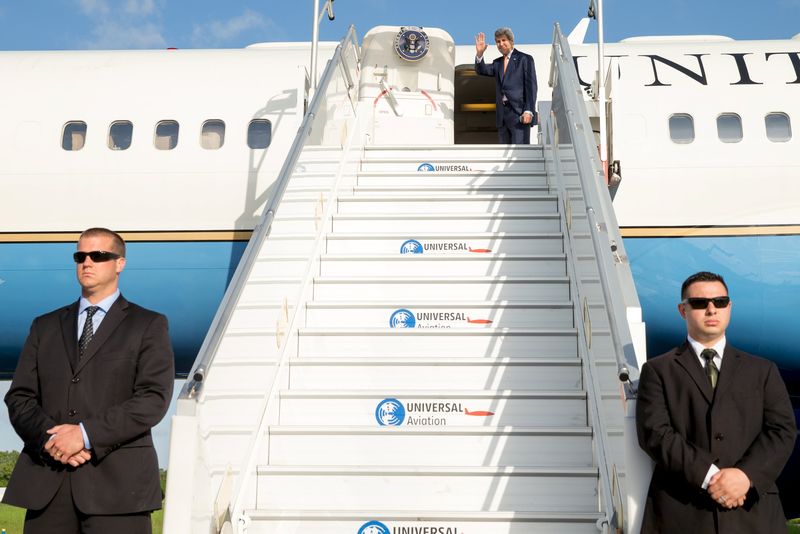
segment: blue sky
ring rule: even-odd
[[[0,0],[0,50],[160,48],[213,48],[242,47],[255,41],[310,41],[312,0]],[[458,44],[471,44],[477,31],[491,32],[498,26],[511,25],[519,43],[549,43],[553,22],[558,21],[567,33],[585,13],[589,0],[510,0],[505,3],[470,0],[430,0],[422,2],[387,0],[336,0],[334,4],[336,17],[334,22],[322,21],[321,39],[339,41],[350,24],[355,24],[360,36],[372,27],[380,24],[434,26],[446,29]],[[722,34],[738,39],[783,39],[800,33],[800,0],[768,0],[764,2],[736,0],[605,0],[604,7],[607,42],[637,35],[689,34]],[[591,30],[587,40],[594,40],[595,31]]]

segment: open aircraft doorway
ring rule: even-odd
[[[456,65],[455,74],[455,93],[454,140],[455,144],[497,144],[497,130],[495,124],[495,89],[493,77],[480,76],[475,73],[473,64]]]

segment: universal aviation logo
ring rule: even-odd
[[[463,531],[453,526],[445,526],[426,524],[423,526],[419,524],[412,524],[408,526],[394,526],[390,528],[382,522],[373,520],[366,523],[359,528],[357,534],[463,534]]]
[[[491,249],[478,247],[474,247],[465,242],[451,241],[447,241],[443,242],[439,241],[420,241],[413,239],[408,239],[401,244],[400,249],[400,254],[422,254],[426,251],[431,252],[459,252],[482,253],[492,253]]]
[[[382,523],[378,521],[369,521],[360,527],[357,534],[389,534],[391,532],[387,526]]]
[[[392,398],[386,398],[378,403],[375,412],[375,416],[380,426],[401,426],[405,419],[405,407],[399,400]]]
[[[462,402],[449,402],[437,400],[431,400],[409,401],[405,403],[395,398],[385,398],[376,405],[375,416],[379,426],[402,426],[405,421],[406,426],[446,426],[449,419],[465,417],[488,417],[493,416],[495,412],[480,410],[470,410],[464,407]]]
[[[444,165],[440,164],[434,164],[427,162],[423,162],[418,167],[417,171],[420,172],[472,172],[472,169],[469,165],[461,163],[457,164],[448,164]]]
[[[389,319],[389,324],[390,328],[399,328],[403,329],[412,328],[448,328],[475,325],[491,325],[493,320],[480,318],[473,318],[467,315],[464,311],[454,310],[440,310],[420,311],[414,312],[408,309],[403,308],[399,308],[392,313]]]
[[[416,328],[416,320],[413,312],[406,309],[398,309],[391,314],[389,321],[390,328]]]
[[[422,254],[424,250],[423,245],[419,241],[412,239],[408,239],[401,245],[400,250],[400,254]]]

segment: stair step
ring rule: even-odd
[[[566,467],[593,467],[592,430],[587,427],[474,427],[436,426],[432,424],[424,426],[384,427],[346,426],[269,426],[269,439],[263,441],[262,455],[257,460],[259,465],[282,466],[317,466],[326,470],[329,466],[350,467],[383,465],[414,467],[460,466],[481,467],[526,466],[559,468]],[[245,424],[237,425],[218,423],[211,426],[205,434],[205,456],[223,464],[229,461],[238,463],[248,450],[255,420]]]
[[[334,215],[332,224],[333,232],[407,232],[453,233],[482,232],[527,233],[560,233],[562,229],[558,213],[536,214],[475,214],[471,215],[442,213],[434,215],[394,213],[381,213],[379,214],[366,214]]]
[[[294,534],[302,532],[319,532],[327,534],[463,534],[598,534],[596,522],[601,517],[599,513],[555,512],[459,512],[411,511],[407,512],[355,510],[350,511],[294,510],[269,511],[265,510],[246,510],[251,520],[248,530],[249,534]]]
[[[598,473],[596,468],[495,468],[489,467],[413,468],[407,467],[339,468],[262,467],[258,469],[256,507],[267,510],[314,510],[323,508],[337,510],[384,510],[389,506],[396,511],[459,511],[576,512],[589,513],[598,511],[597,482]]]
[[[444,301],[410,301],[405,299],[397,302],[381,303],[366,301],[313,301],[306,304],[306,325],[313,326],[417,327],[437,327],[441,328],[460,327],[574,327],[572,302],[548,303],[525,301],[462,302]]]
[[[319,300],[350,299],[355,295],[362,299],[375,300],[450,300],[454,301],[497,300],[513,301],[518,300],[563,301],[570,298],[569,278],[562,276],[540,277],[520,277],[514,276],[490,277],[486,276],[474,277],[455,276],[439,277],[388,277],[384,276],[369,278],[346,276],[338,277],[319,277],[314,280],[314,298]],[[599,286],[597,292],[601,292]]]
[[[543,145],[530,145],[504,146],[480,144],[461,144],[448,146],[426,145],[374,145],[366,146],[364,150],[365,159],[372,160],[389,158],[398,159],[416,160],[423,157],[462,161],[469,158],[505,158],[509,159],[532,158],[542,158],[544,153]]]
[[[549,186],[545,172],[530,171],[526,172],[511,172],[507,171],[500,173],[489,172],[483,173],[451,173],[409,172],[359,172],[355,184],[360,187],[373,187],[402,185],[407,187],[436,186],[498,186],[545,187]]]
[[[430,198],[413,196],[366,194],[351,197],[339,196],[337,213],[342,214],[375,213],[424,213],[428,214],[449,213],[469,214],[484,213],[500,214],[513,213],[535,214],[546,213],[557,213],[557,196],[545,194],[517,194],[499,193],[492,195],[483,194],[470,196],[460,195],[439,195]],[[285,213],[294,213],[293,210]]]
[[[449,275],[472,276],[564,276],[566,272],[566,256],[560,253],[552,254],[506,254],[462,252],[458,254],[441,253],[405,254],[398,253],[384,254],[325,254],[320,257],[318,275],[323,276],[361,276],[365,277],[394,275],[403,276],[439,276]],[[285,277],[305,273],[308,266],[308,257],[301,255],[277,255],[261,257],[257,260],[251,272],[251,277],[272,276]]]
[[[495,328],[473,329],[460,328],[444,329],[337,328],[302,328],[298,343],[298,354],[305,356],[343,356],[381,358],[408,355],[418,356],[443,357],[469,356],[478,358],[515,357],[577,358],[577,332],[573,329],[509,329]]]
[[[478,360],[471,358],[417,358],[413,357],[385,358],[375,361],[368,361],[362,358],[336,357],[317,358],[303,357],[292,361],[290,368],[290,383],[293,388],[304,389],[369,389],[382,388],[398,390],[415,388],[434,389],[446,384],[448,388],[479,389],[530,389],[572,390],[582,388],[581,363],[577,358],[573,360],[538,358],[490,358]],[[458,376],[457,382],[452,380],[454,376]]]
[[[339,427],[282,427],[270,427],[269,452],[269,464],[273,466],[305,465],[370,466],[511,466],[592,467],[592,431],[587,428],[541,428],[423,427],[381,428]],[[228,443],[232,450],[236,446]]]
[[[424,276],[450,275],[473,276],[562,276],[566,274],[566,256],[562,254],[528,254],[524,255],[487,253],[435,254],[431,253],[415,254],[402,254],[397,253],[389,255],[326,254],[321,257],[320,276],[387,276],[392,275],[411,276],[415,275]],[[258,265],[253,271],[260,274]]]
[[[390,390],[302,390],[294,389],[280,392],[280,425],[346,425],[419,427],[468,426],[494,427],[511,425],[527,427],[544,426],[580,427],[587,425],[586,396],[585,391],[494,391]],[[458,384],[460,378],[456,374],[452,378],[453,385]]]
[[[453,184],[419,184],[409,185],[401,183],[386,185],[359,185],[352,187],[352,193],[357,196],[363,194],[395,194],[407,196],[419,196],[450,195],[457,194],[466,196],[484,194],[519,194],[548,193],[550,188],[546,185],[536,185],[532,184],[514,185],[484,184],[467,184],[463,185]]]
[[[513,171],[518,172],[543,172],[545,168],[544,159],[540,157],[530,157],[510,159],[503,157],[476,157],[464,155],[457,157],[432,157],[425,159],[419,156],[410,158],[406,157],[402,158],[375,158],[371,157],[361,163],[360,170],[369,172],[376,171],[398,172],[445,173],[468,173]],[[317,170],[317,166],[307,166],[306,171]]]
[[[563,235],[559,233],[543,233],[531,234],[498,232],[494,233],[451,233],[447,234],[427,233],[406,233],[347,233],[339,232],[326,236],[326,252],[330,254],[368,254],[403,254],[407,253],[474,254],[486,253],[516,255],[527,254],[563,254]]]

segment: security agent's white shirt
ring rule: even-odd
[[[708,348],[715,350],[717,354],[713,359],[713,361],[719,370],[721,370],[722,358],[726,344],[726,339],[724,335],[714,346],[707,347],[695,340],[691,336],[687,336],[688,340],[699,360],[701,365],[705,369],[707,362],[701,355],[702,351]],[[716,465],[712,463],[702,484],[702,489],[707,489],[711,478],[720,470]]]

